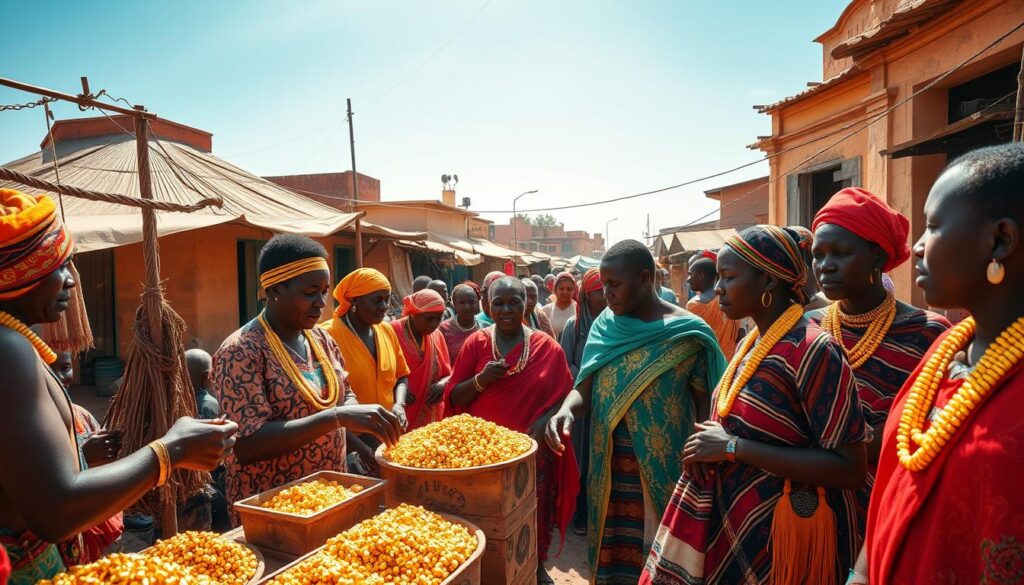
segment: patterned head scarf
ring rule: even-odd
[[[794,297],[801,304],[807,303],[804,289],[807,279],[807,267],[803,259],[799,244],[800,236],[790,229],[771,225],[754,225],[729,238],[725,244],[749,264],[787,283]]]
[[[351,308],[354,299],[382,290],[391,291],[391,285],[385,276],[380,272],[371,268],[361,268],[354,271],[341,280],[332,294],[338,305],[334,313],[337,318],[346,314]]]
[[[603,289],[603,282],[601,281],[599,268],[593,267],[585,271],[579,286],[580,296],[584,299],[577,303],[576,310],[576,326],[577,336],[582,331],[588,331],[593,319],[590,313],[590,309],[586,299],[587,294]]]
[[[416,315],[429,312],[444,313],[446,306],[443,297],[435,291],[430,289],[424,289],[404,298],[402,316]]]
[[[886,253],[887,261],[881,271],[889,272],[910,258],[911,252],[908,242],[910,223],[908,218],[893,209],[881,198],[866,190],[859,188],[846,188],[836,193],[816,215],[811,228],[816,231],[821,224],[832,224],[845,228],[860,237],[879,246]]]
[[[20,297],[32,291],[48,276],[62,266],[73,253],[73,239],[58,215],[53,200],[46,196],[33,196],[9,189],[0,189],[0,300],[8,300]]]

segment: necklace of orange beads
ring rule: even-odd
[[[969,317],[952,328],[947,336],[927,361],[912,385],[902,412],[897,432],[897,452],[900,463],[909,471],[922,471],[934,460],[963,423],[1002,379],[1024,356],[1024,316],[1011,324],[985,351],[975,367],[943,408],[939,410],[927,430],[923,430],[936,397],[938,388],[956,354],[966,349],[975,335],[976,325],[973,317]],[[918,447],[911,453],[911,441]]]
[[[722,420],[729,415],[740,392],[756,371],[774,345],[799,322],[803,315],[803,307],[794,303],[770,327],[762,338],[756,328],[744,338],[726,370],[720,383],[717,401],[717,413]],[[756,343],[750,358],[744,365],[738,377],[736,373],[744,357]]]
[[[26,338],[33,346],[39,355],[48,366],[57,360],[57,354],[40,338],[26,325],[12,315],[4,311],[0,311],[0,325],[7,327],[14,330]]]
[[[821,322],[822,328],[829,332],[840,344],[853,369],[858,369],[871,358],[883,342],[893,323],[897,312],[897,307],[895,298],[890,292],[878,307],[859,315],[848,315],[841,310],[840,303],[833,303],[825,310],[825,314]],[[866,329],[859,339],[852,348],[847,348],[843,340],[843,325],[851,328]]]

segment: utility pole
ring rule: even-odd
[[[347,119],[349,127],[352,177],[352,200],[358,200],[358,181],[356,167],[356,159],[354,143],[354,136],[353,115],[351,103],[351,99],[347,97]],[[362,227],[360,218],[357,218],[355,225],[355,256],[357,268],[363,268],[363,254]],[[353,201],[353,209],[356,205]]]

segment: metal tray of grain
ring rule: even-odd
[[[532,440],[528,451],[508,461],[484,466],[450,469],[426,469],[409,467],[391,462],[383,455],[384,445],[377,449],[376,458],[381,468],[381,476],[386,481],[385,492],[385,506],[392,507],[405,503],[420,505],[433,511],[461,516],[470,515],[477,521],[482,517],[507,518],[525,502],[535,500],[537,442]],[[487,532],[488,527],[481,526]]]
[[[237,502],[233,505],[240,517],[247,542],[257,546],[293,555],[300,556],[320,547],[330,538],[375,515],[382,503],[384,492],[384,481],[377,479],[332,471],[321,471]],[[315,514],[307,516],[271,510],[260,506],[286,488],[303,483],[320,479],[335,481],[347,487],[356,484],[364,487],[363,491],[348,499],[326,508]]]
[[[443,581],[440,585],[481,585],[481,559],[487,545],[487,539],[483,532],[473,524],[461,518],[441,513],[439,515],[451,522],[465,527],[476,536],[478,542],[475,550],[466,561]],[[261,581],[261,585],[269,584],[278,576],[318,553],[323,547],[319,547],[269,575]]]

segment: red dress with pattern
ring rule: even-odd
[[[219,397],[222,413],[239,425],[238,437],[247,437],[267,423],[300,419],[317,413],[293,385],[287,374],[272,352],[260,323],[252,321],[228,337],[213,357],[212,377],[215,394]],[[339,428],[291,452],[278,457],[246,465],[240,464],[234,454],[226,460],[226,490],[229,501],[234,502],[322,470],[345,471],[346,448],[344,430]],[[316,327],[309,331],[316,342],[320,343],[333,366],[343,389],[339,397],[339,405],[352,397],[340,349],[327,331]],[[319,365],[312,351],[307,351],[308,359],[304,360],[289,352],[302,374],[326,395],[326,384]],[[232,520],[237,526],[238,516],[232,510]]]
[[[783,494],[784,479],[747,463],[719,463],[714,478],[702,486],[684,472],[666,511],[640,583],[644,585],[763,585],[769,583],[772,561],[769,539],[775,506]],[[868,435],[851,368],[835,340],[814,323],[803,321],[786,334],[770,351],[738,395],[729,415],[721,420],[713,407],[712,419],[719,420],[729,434],[757,442],[786,447],[833,449],[841,445],[862,442]],[[826,499],[836,518],[838,563],[835,568],[837,582],[841,582],[862,544],[868,492],[866,487],[860,490],[826,489]],[[793,483],[793,490],[814,488]],[[716,404],[719,387],[712,398],[712,405]]]

